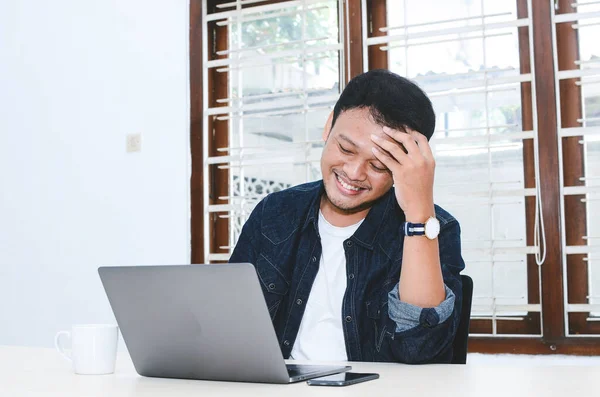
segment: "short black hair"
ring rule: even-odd
[[[334,108],[331,127],[333,128],[337,119],[344,111],[353,109],[368,108],[372,117],[377,124],[395,129],[403,130],[407,127],[423,134],[429,140],[433,134],[435,127],[435,114],[431,102],[423,90],[414,83],[407,79],[387,70],[377,69],[359,75],[353,78],[344,89]]]

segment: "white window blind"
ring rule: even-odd
[[[298,184],[319,179],[321,175],[319,163],[322,146],[322,132],[325,121],[339,96],[343,73],[340,63],[343,58],[343,38],[341,24],[342,0],[303,0],[261,5],[259,0],[239,0],[217,6],[217,12],[209,13],[204,5],[204,21],[227,27],[229,40],[228,49],[219,51],[225,58],[209,61],[206,52],[204,66],[206,71],[213,68],[222,73],[228,73],[229,95],[216,101],[223,107],[204,108],[204,124],[205,142],[208,141],[208,118],[213,117],[222,122],[228,122],[229,146],[218,148],[219,152],[227,155],[210,157],[205,153],[206,162],[229,170],[230,196],[222,197],[228,204],[206,205],[205,213],[218,212],[230,222],[229,250],[233,247],[249,214],[259,200],[267,194]],[[210,245],[205,238],[206,261],[227,260],[230,255],[210,252]],[[210,225],[205,222],[205,237],[210,234]],[[207,166],[204,181],[209,181]]]
[[[565,202],[569,196],[580,196],[579,200],[585,204],[586,227],[587,231],[586,235],[580,236],[586,243],[581,245],[568,245],[564,235],[562,240],[565,265],[571,255],[583,254],[588,277],[587,284],[587,303],[574,303],[569,301],[569,294],[565,293],[565,319],[567,336],[575,336],[569,329],[569,313],[588,313],[587,321],[600,321],[600,242],[600,47],[597,42],[600,37],[600,1],[581,1],[571,3],[571,8],[560,13],[554,11],[552,16],[554,28],[554,51],[557,55],[556,29],[560,24],[565,24],[577,32],[579,57],[573,64],[559,69],[559,63],[555,62],[556,87],[561,81],[576,78],[575,84],[581,88],[582,117],[576,120],[578,125],[574,127],[559,128],[559,148],[561,176],[561,210],[564,230],[566,217]],[[571,159],[563,158],[563,140],[567,137],[580,137],[579,142],[583,150],[583,174],[579,176],[579,185],[567,184],[563,178],[565,163]],[[563,126],[565,116],[561,114],[561,101],[560,92],[557,93],[559,127]],[[564,278],[566,281],[569,275],[566,265]],[[565,280],[565,291],[569,290]]]
[[[527,255],[539,252],[538,246],[527,246],[526,230],[525,197],[536,196],[536,188],[525,189],[523,147],[524,140],[536,138],[534,113],[534,129],[524,129],[522,121],[521,82],[532,82],[532,74],[520,70],[520,56],[532,57],[532,51],[519,51],[518,27],[531,30],[531,19],[517,17],[517,1],[465,0],[438,1],[432,0],[387,0],[387,26],[380,29],[388,35],[364,38],[365,52],[373,46],[386,53],[390,70],[416,81],[430,96],[437,116],[436,131],[431,142],[437,161],[435,191],[436,202],[454,215],[461,223],[463,251],[467,272],[475,281],[472,318],[492,319],[492,335],[498,335],[498,320],[520,321],[527,312],[540,312],[540,304],[529,304],[527,285]],[[531,99],[535,102],[535,90]]]

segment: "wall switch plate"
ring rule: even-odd
[[[126,152],[128,153],[141,152],[141,134],[128,134],[126,138]]]

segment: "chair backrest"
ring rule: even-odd
[[[467,356],[468,340],[471,312],[473,289],[473,280],[468,275],[461,275],[462,283],[462,291],[463,299],[461,309],[461,314],[458,328],[453,343],[453,355],[452,364],[466,364]]]

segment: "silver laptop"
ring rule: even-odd
[[[142,266],[122,267],[100,267],[98,271],[113,311],[136,370],[141,376],[211,380],[274,383],[290,383],[347,371],[352,368],[348,366],[286,365],[271,321],[255,268],[250,264],[223,264],[215,265]]]

